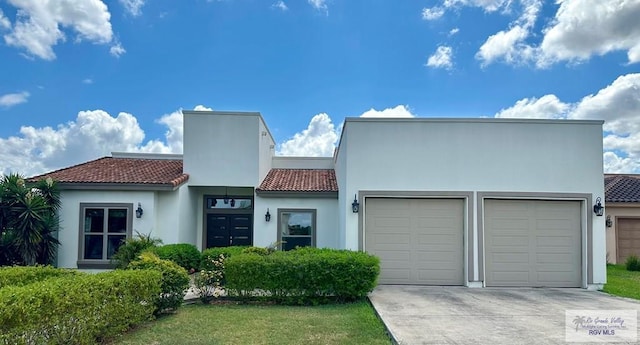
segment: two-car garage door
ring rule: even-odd
[[[577,201],[517,200],[485,199],[483,208],[484,238],[485,281],[487,286],[580,287],[582,283],[581,226],[581,203]],[[366,250],[380,257],[381,267],[380,284],[454,285],[463,285],[465,268],[464,259],[465,199],[366,198],[364,236]]]

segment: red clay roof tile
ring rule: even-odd
[[[268,192],[337,192],[338,188],[335,173],[333,169],[271,169],[257,190]]]
[[[188,174],[183,173],[183,160],[155,159],[123,158],[104,157],[96,160],[65,168],[30,178],[31,181],[49,178],[65,184],[139,184],[177,187],[188,180]]]

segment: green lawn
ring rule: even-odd
[[[607,284],[604,286],[603,291],[613,295],[637,299],[640,299],[640,272],[635,271],[627,271],[623,265],[607,265]]]
[[[387,344],[391,343],[380,320],[376,316],[374,310],[366,301],[351,304],[316,306],[312,307],[292,306],[218,305],[185,305],[174,315],[170,315],[148,323],[114,340],[111,344],[151,344],[155,345],[168,344],[295,344]]]

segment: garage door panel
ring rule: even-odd
[[[486,286],[578,287],[582,286],[580,202],[576,201],[503,200],[485,200],[484,205],[485,259]]]
[[[629,255],[633,255],[640,256],[640,218],[619,218],[616,220],[617,234],[618,258],[618,263],[624,263]]]
[[[617,224],[617,234],[618,256],[618,262],[623,263],[625,262],[628,256],[633,255],[640,256],[640,218],[618,218],[616,222]]]
[[[384,198],[366,198],[365,203],[365,250],[381,258],[381,271],[379,284],[463,285],[463,245],[462,238],[464,201],[460,199],[406,199]],[[399,241],[396,237],[403,237]]]

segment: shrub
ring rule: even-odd
[[[48,279],[23,286],[8,286],[0,290],[0,344],[94,344],[121,333],[131,327],[153,317],[154,301],[160,293],[160,285],[161,275],[155,271],[142,270],[138,271],[115,271],[97,274],[80,274]]]
[[[232,246],[228,247],[214,247],[206,249],[202,252],[202,258],[200,268],[202,270],[211,270],[216,268],[211,265],[210,259],[217,259],[221,254],[227,259],[233,256],[242,254],[243,250],[249,247],[246,246]]]
[[[73,270],[56,268],[49,266],[13,266],[9,267],[0,267],[0,288],[7,286],[22,286],[54,277],[69,276],[77,274],[77,271]]]
[[[630,271],[640,271],[640,260],[637,256],[633,255],[631,255],[627,257],[625,264],[627,270]]]
[[[176,310],[182,303],[185,295],[185,291],[189,285],[189,278],[186,270],[172,261],[160,259],[154,254],[150,252],[143,252],[139,257],[139,259],[131,262],[128,267],[130,269],[147,269],[156,270],[162,273],[161,288],[161,292],[160,296],[156,301],[156,308],[155,313],[158,314],[169,311]]]
[[[211,262],[207,265],[214,268],[210,270],[202,270],[195,275],[194,280],[194,287],[199,296],[200,300],[205,304],[215,298],[219,297],[224,291],[221,287],[223,282],[224,263],[225,257],[221,254],[217,259],[211,258],[207,258]]]
[[[116,265],[116,268],[123,269],[127,267],[129,263],[137,259],[140,254],[144,251],[151,248],[156,247],[162,243],[161,239],[151,237],[151,233],[146,235],[136,232],[136,236],[126,240],[124,244],[119,247],[117,252],[113,256],[111,261]]]
[[[287,252],[277,252],[269,256],[249,255],[238,255],[230,258],[225,262],[226,288],[230,295],[234,295],[244,299],[258,297],[276,302],[290,304],[315,304],[327,302],[331,300],[342,301],[349,301],[364,297],[375,287],[379,271],[379,259],[367,253],[343,250],[306,248]]]
[[[255,254],[263,256],[268,255],[269,255],[275,252],[275,249],[271,248],[256,247],[252,246],[253,247],[247,247],[242,250],[242,254]]]
[[[196,270],[200,267],[202,256],[199,250],[194,245],[185,243],[178,244],[171,244],[165,245],[151,249],[152,252],[156,254],[159,258],[172,261],[187,270],[187,271]]]

